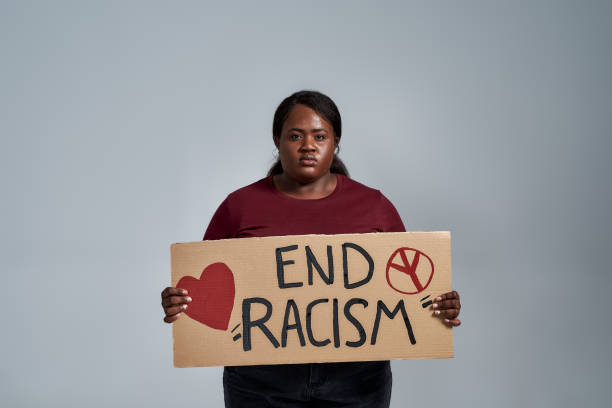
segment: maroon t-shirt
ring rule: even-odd
[[[364,233],[373,232],[404,232],[405,228],[397,211],[393,205],[379,190],[373,189],[338,173],[336,189],[329,196],[319,199],[298,199],[287,195],[277,190],[270,176],[230,193],[218,208],[210,222],[203,239],[210,240],[232,238],[312,234]]]

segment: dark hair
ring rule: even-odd
[[[307,106],[313,110],[331,124],[336,137],[341,138],[341,119],[339,111],[336,105],[328,96],[316,91],[305,90],[294,93],[282,101],[276,110],[273,121],[273,130],[272,128],[273,139],[280,139],[282,127],[290,111],[295,105],[300,104]],[[350,176],[343,162],[335,154],[331,165],[330,172]],[[282,165],[279,157],[268,171],[268,176],[283,173]]]

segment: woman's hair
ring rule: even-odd
[[[289,113],[294,106],[298,104],[304,105],[312,109],[319,115],[332,125],[335,137],[341,138],[341,119],[339,111],[336,105],[328,96],[316,91],[303,90],[294,93],[282,101],[276,110],[274,117],[272,133],[274,139],[280,139],[282,127]],[[348,177],[349,174],[343,162],[335,154],[330,169],[331,173],[336,173],[344,175]],[[279,157],[268,171],[268,176],[283,173],[282,165]]]

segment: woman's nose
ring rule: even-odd
[[[308,151],[314,151],[315,149],[316,143],[315,145],[314,137],[310,135],[306,135],[302,140],[302,144],[300,148],[301,150]]]

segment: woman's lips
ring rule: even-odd
[[[304,157],[299,159],[299,161],[301,165],[306,166],[315,166],[316,164],[316,159],[313,157]]]

